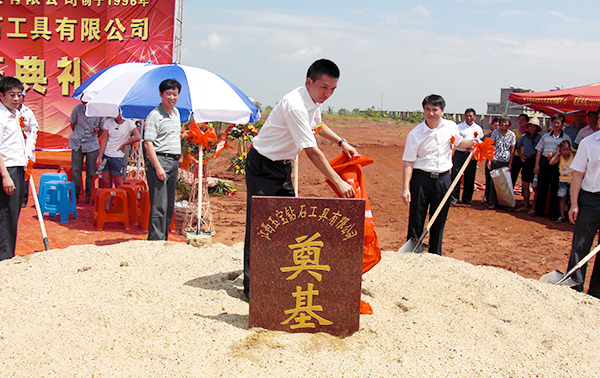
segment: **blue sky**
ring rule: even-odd
[[[315,59],[328,58],[337,63],[342,72],[336,92],[322,107],[354,109],[381,108],[388,110],[419,110],[422,99],[428,94],[437,93],[445,98],[448,112],[461,112],[471,106],[479,113],[486,113],[486,103],[499,101],[501,87],[515,86],[544,91],[560,86],[566,88],[600,82],[600,1],[481,0],[415,1],[280,1],[212,1],[184,0],[182,64],[200,67],[220,74],[264,106],[273,105],[286,93],[304,83],[307,68]]]

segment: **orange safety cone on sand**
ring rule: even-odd
[[[366,273],[381,260],[381,252],[378,243],[378,239],[375,231],[373,218],[362,173],[362,167],[373,163],[374,159],[356,154],[354,160],[349,160],[345,152],[330,161],[330,164],[333,169],[343,180],[351,185],[356,192],[356,198],[360,198],[365,199],[366,203],[365,214],[365,229],[362,274]],[[361,300],[360,314],[372,314],[373,310],[369,304]],[[334,185],[328,180],[326,181],[332,188],[338,197],[341,197]]]

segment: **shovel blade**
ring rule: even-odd
[[[560,282],[559,286],[566,286],[573,287],[577,285],[578,283],[574,280],[568,277],[565,281],[559,282],[564,278],[565,274],[557,270],[554,271],[549,273],[544,274],[540,279],[540,282],[555,284],[555,285]]]
[[[409,252],[418,253],[420,254],[426,252],[429,248],[428,244],[423,243],[419,243],[417,239],[413,238],[411,238],[397,251],[400,252]]]

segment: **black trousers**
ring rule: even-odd
[[[430,217],[434,214],[448,190],[451,184],[451,175],[447,174],[438,178],[432,178],[422,174],[414,169],[410,183],[410,187],[411,199],[409,213],[409,223],[408,227],[407,240],[412,238],[418,239],[424,230],[428,209]],[[445,204],[429,231],[429,252],[442,255],[442,245],[443,233],[450,204],[447,200]]]
[[[86,177],[85,186],[86,200],[91,199],[91,195],[94,175],[96,170],[96,163],[100,149],[85,153],[84,153],[81,147],[77,150],[73,150],[71,156],[71,179],[74,184],[76,196],[78,199],[81,191],[81,176],[84,163],[84,156],[85,158],[85,163]]]
[[[519,157],[515,155],[513,158],[511,169],[511,176],[513,187],[514,189],[515,185],[520,173],[523,166],[523,163]]]
[[[251,233],[251,225],[252,213],[251,200],[253,196],[273,196],[294,197],[295,193],[291,178],[292,168],[291,162],[277,161],[271,160],[260,154],[254,148],[250,148],[245,164],[245,172],[247,191],[247,200],[246,223],[244,249],[244,292],[249,298],[250,280],[250,255]]]
[[[550,202],[548,210],[548,216],[551,218],[558,218],[559,214],[559,210],[558,206],[559,200],[557,195],[559,180],[559,171],[558,164],[550,166],[549,161],[546,157],[542,157],[540,161],[540,172],[538,176],[537,198],[536,201],[535,214],[539,216],[544,216],[546,208],[548,192],[550,188]]]
[[[24,167],[7,167],[8,172],[15,185],[15,191],[11,196],[7,195],[3,189],[3,185],[0,185],[0,261],[14,257],[15,253],[18,227],[18,220],[24,196],[25,180],[25,174]],[[0,176],[0,184],[2,184],[2,179]]]
[[[477,168],[477,161],[473,158],[469,163],[463,174],[464,180],[464,185],[463,189],[462,202],[468,202],[472,201],[474,189],[475,179]],[[469,152],[465,152],[456,150],[453,156],[453,165],[451,178],[453,181],[469,156]],[[453,190],[451,198],[458,201],[460,198],[460,183],[458,183]]]
[[[159,161],[166,174],[166,181],[158,179],[155,168],[147,157],[145,161],[146,165],[146,177],[148,184],[149,197],[151,208],[149,217],[148,236],[148,240],[168,240],[168,233],[174,213],[178,174],[179,163],[179,159],[175,157],[156,155]],[[200,193],[199,198],[202,198]]]
[[[592,193],[581,189],[578,200],[579,211],[574,230],[571,253],[568,266],[568,270],[573,267],[590,252],[594,238],[600,227],[600,192]],[[600,298],[600,254],[597,253],[589,288],[588,294]],[[580,284],[573,288],[581,292],[584,288],[587,263],[570,277]]]

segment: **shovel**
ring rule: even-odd
[[[578,285],[579,283],[569,277],[576,271],[584,265],[595,255],[600,251],[600,245],[598,245],[576,265],[572,268],[565,274],[557,270],[549,273],[544,274],[540,279],[541,282],[572,287]]]
[[[409,239],[397,252],[407,252],[422,253],[428,250],[429,246],[423,243],[424,238],[435,221],[452,192],[454,188],[458,183],[472,158],[476,151],[476,148],[472,148],[471,152],[453,181],[438,207],[433,215],[430,219],[418,240],[413,238]]]
[[[38,199],[34,182],[33,177],[30,177],[29,183],[30,187],[30,191],[32,192],[32,196],[34,201],[39,223],[40,228],[42,235],[45,251],[49,251],[49,244],[44,223],[43,216]]]

